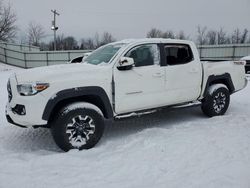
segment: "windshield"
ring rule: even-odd
[[[110,60],[114,57],[120,48],[125,45],[124,43],[121,43],[117,44],[111,44],[100,48],[96,50],[87,57],[84,61],[85,62],[89,64],[97,65],[102,64],[108,64]]]

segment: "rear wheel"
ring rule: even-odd
[[[78,149],[80,150],[85,149],[89,149],[95,146],[103,135],[104,127],[104,122],[101,110],[96,106],[89,103],[81,102],[79,103],[74,103],[67,106],[62,109],[58,114],[54,121],[51,129],[53,137],[56,143],[62,150],[67,151],[71,149]]]
[[[207,96],[206,95],[202,102],[201,108],[204,114],[210,117],[222,115],[224,115],[227,110],[229,106],[230,100],[230,94],[228,88],[223,84],[216,84],[211,86],[210,85]]]

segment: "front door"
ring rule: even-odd
[[[164,96],[165,80],[165,68],[161,66],[160,53],[160,47],[156,44],[146,44],[137,46],[131,49],[126,53],[125,57],[129,57],[134,59],[135,65],[131,70],[126,70],[120,71],[115,68],[114,71],[115,93],[115,113],[119,114],[147,109],[157,107],[162,104],[162,100]]]

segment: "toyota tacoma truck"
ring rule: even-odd
[[[102,136],[107,120],[115,120],[133,115],[145,114],[164,107],[186,104],[193,102],[200,102],[202,111],[209,117],[222,115],[227,111],[230,100],[230,95],[244,88],[247,83],[244,70],[245,61],[205,62],[201,62],[195,45],[192,41],[164,39],[137,39],[133,40],[125,40],[105,45],[94,51],[81,63],[60,65],[37,68],[27,70],[13,74],[9,79],[7,84],[8,96],[8,102],[6,108],[6,116],[9,123],[22,127],[50,127],[55,142],[62,150],[67,151],[71,149],[88,149],[94,147]]]

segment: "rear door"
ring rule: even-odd
[[[167,65],[165,68],[166,73],[165,74],[166,83],[165,87],[166,95],[168,99],[167,104],[176,104],[195,100],[199,97],[201,89],[202,72],[202,68],[199,60],[195,59],[190,46],[187,44],[164,44],[165,58]]]

